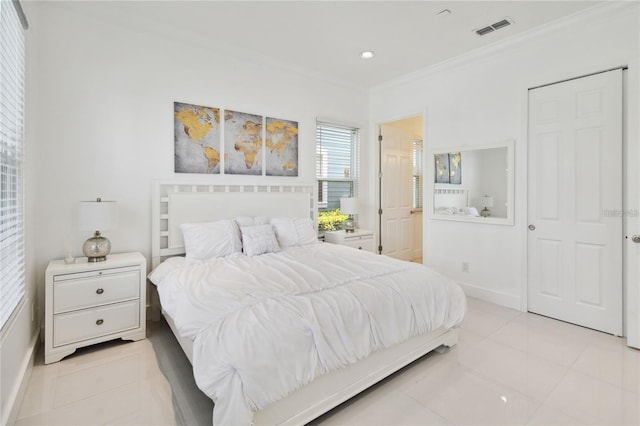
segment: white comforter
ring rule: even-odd
[[[194,340],[193,368],[197,385],[215,402],[214,425],[251,424],[253,412],[283,397],[322,374],[351,364],[378,350],[441,327],[450,328],[460,323],[466,310],[465,295],[456,284],[424,266],[330,244],[318,244],[313,246],[289,248],[281,252],[252,257],[238,255],[196,263],[171,258],[149,276],[158,288],[163,308],[174,320],[181,335]]]

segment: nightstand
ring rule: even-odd
[[[78,348],[118,338],[125,340],[140,340],[146,338],[146,260],[140,252],[110,254],[106,261],[89,263],[86,258],[77,258],[75,263],[67,264],[62,260],[51,261],[46,269],[45,322],[45,364],[59,361],[64,357],[74,352]]]
[[[358,249],[375,253],[375,245],[373,232],[365,229],[358,229],[352,233],[348,233],[343,230],[339,231],[327,231],[325,234],[325,242],[330,243],[344,245]]]

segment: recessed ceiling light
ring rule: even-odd
[[[364,51],[360,53],[360,57],[364,59],[370,59],[374,57],[375,56],[374,52],[370,51]]]

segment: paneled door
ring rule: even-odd
[[[399,259],[411,261],[413,253],[413,219],[411,215],[412,203],[412,139],[410,133],[389,125],[382,125],[383,140],[382,157],[382,211],[382,238],[383,254]]]
[[[528,182],[528,310],[533,312],[620,336],[622,332],[622,91],[622,70],[615,70],[529,90]]]

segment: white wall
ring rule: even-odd
[[[638,145],[638,4],[634,2],[605,5],[602,9],[548,27],[543,31],[527,34],[515,42],[493,46],[435,67],[418,72],[374,89],[371,98],[372,125],[421,110],[425,111],[425,150],[488,143],[515,138],[515,196],[515,226],[505,226],[426,220],[424,234],[424,256],[425,262],[462,283],[469,294],[520,309],[526,309],[526,187],[527,88],[628,64],[630,117],[626,123],[629,144]],[[639,190],[638,181],[627,186],[627,194]],[[461,271],[461,262],[469,262],[469,274]],[[634,147],[630,152],[639,152]]]
[[[81,244],[89,235],[76,230],[75,211],[79,201],[101,197],[119,202],[119,228],[107,233],[114,252],[137,250],[150,256],[150,192],[152,179],[185,176],[173,173],[173,102],[177,101],[225,108],[299,121],[299,178],[279,178],[236,176],[208,176],[212,183],[314,182],[315,176],[315,121],[317,116],[363,125],[366,140],[367,94],[351,89],[272,67],[262,66],[212,53],[213,40],[208,50],[187,41],[179,41],[170,34],[164,35],[143,32],[94,17],[101,10],[90,1],[78,5],[42,3],[37,8],[42,18],[38,29],[39,69],[38,81],[39,87],[37,133],[38,179],[30,188],[38,191],[37,224],[40,244],[37,251],[37,268],[41,280],[47,261],[64,256],[67,237],[76,256],[81,254]]]

